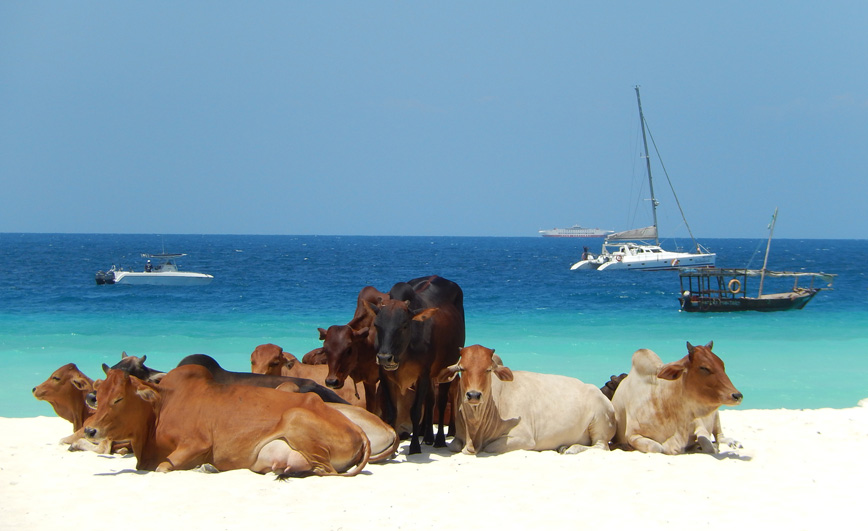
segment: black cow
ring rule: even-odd
[[[421,453],[421,447],[418,438],[423,435],[427,444],[434,443],[435,447],[445,446],[444,415],[447,406],[449,383],[441,384],[437,395],[438,417],[438,432],[436,438],[432,438],[433,384],[434,378],[444,368],[456,363],[465,340],[465,326],[462,289],[455,283],[439,276],[430,276],[395,284],[389,293],[390,297],[379,305],[369,304],[370,310],[375,314],[373,322],[377,340],[377,362],[383,370],[381,384],[386,383],[387,399],[395,410],[395,418],[390,420],[399,432],[408,409],[412,428],[410,454]]]

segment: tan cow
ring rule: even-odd
[[[86,422],[85,433],[92,441],[104,438],[129,439],[137,459],[137,469],[164,472],[187,469],[209,464],[222,471],[246,468],[261,473],[273,471],[282,477],[294,475],[354,475],[364,468],[370,455],[370,444],[362,429],[339,412],[329,407],[314,393],[288,393],[261,387],[218,384],[207,369],[199,365],[184,365],[172,370],[157,384],[143,381],[112,369],[97,390],[97,412]]]
[[[715,454],[718,450],[712,442],[712,438],[718,443],[723,441],[717,410],[722,405],[738,405],[744,397],[733,385],[725,371],[723,362],[712,351],[713,341],[704,346],[694,346],[687,342],[688,355],[680,360],[665,364],[652,350],[640,349],[633,354],[631,369],[627,377],[622,380],[615,391],[613,400],[618,426],[615,442],[646,453],[680,454],[697,445],[705,452]]]
[[[275,375],[309,379],[325,387],[329,371],[328,365],[322,364],[312,365],[303,363],[290,353],[284,351],[280,346],[273,344],[264,344],[256,347],[251,355],[251,373]],[[363,386],[358,386],[350,379],[347,386],[333,389],[336,394],[352,405],[366,407],[365,390]]]
[[[478,345],[462,348],[458,363],[443,370],[438,377],[439,381],[449,381],[460,373],[461,377],[454,410],[456,414],[456,435],[450,445],[451,450],[471,454],[482,452],[501,453],[516,450],[557,450],[562,453],[575,454],[591,448],[608,449],[608,444],[615,433],[615,419],[612,404],[597,387],[570,377],[521,371],[513,371],[497,362],[494,350]]]

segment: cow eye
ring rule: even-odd
[[[115,399],[113,403],[113,405],[115,405],[123,400],[123,397],[118,397],[120,398]]]
[[[703,374],[707,375],[711,374],[711,370],[709,368],[702,366],[701,365],[700,370]]]
[[[54,376],[52,376],[52,380],[56,381],[60,381],[60,377]]]

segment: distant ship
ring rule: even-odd
[[[597,228],[586,228],[578,225],[567,228],[556,228],[548,230],[540,230],[539,232],[542,237],[564,237],[581,238],[604,237],[614,232],[610,230],[604,230]]]

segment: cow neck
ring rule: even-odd
[[[655,394],[655,406],[659,411],[667,403],[674,403],[679,405],[675,410],[684,419],[691,419],[705,417],[717,410],[719,406],[707,404],[686,392],[685,385],[685,379],[687,375],[686,372],[682,377],[674,381],[663,380],[658,383],[660,387]]]
[[[152,406],[148,411],[148,417],[141,430],[131,438],[131,444],[133,452],[137,459],[137,470],[155,470],[160,461],[157,443],[156,433],[159,417],[159,413],[162,403],[162,399],[156,404],[152,404]]]

